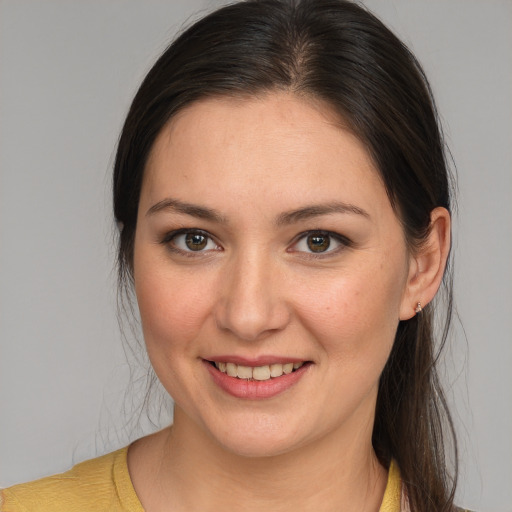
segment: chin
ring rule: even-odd
[[[241,423],[225,422],[218,430],[215,428],[209,429],[209,434],[224,450],[238,456],[252,458],[257,458],[278,456],[291,452],[299,446],[305,444],[305,439],[302,443],[300,439],[308,437],[305,432],[302,436],[298,430],[300,425],[293,425],[289,422],[276,421],[271,415],[253,418],[249,421],[245,421]]]
[[[219,440],[222,448],[231,453],[240,457],[253,458],[263,458],[279,456],[293,451],[295,444],[289,439],[284,439],[280,437],[276,439],[274,436],[232,436],[228,439],[224,440]]]

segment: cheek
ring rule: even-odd
[[[151,357],[154,350],[170,353],[179,348],[190,346],[190,342],[199,335],[211,308],[209,301],[211,294],[208,290],[209,282],[195,279],[185,270],[177,272],[156,263],[140,261],[135,276],[135,287],[142,323],[145,341]]]
[[[197,373],[191,361],[199,361],[196,341],[204,330],[211,309],[208,299],[212,293],[205,293],[206,283],[197,284],[186,272],[170,272],[167,265],[162,267],[155,264],[137,266],[138,271],[135,275],[135,288],[141,317],[143,334],[148,356],[155,373],[163,386],[176,403],[184,404],[193,403],[199,399],[190,394],[190,388],[201,385],[197,381]]]
[[[403,289],[404,277],[403,267],[381,269],[379,265],[370,267],[352,268],[344,274],[342,270],[336,275],[328,276],[312,285],[302,287],[297,306],[304,323],[323,347],[324,351],[329,353],[329,357],[346,360],[371,359],[380,353],[379,364],[384,364],[393,342],[398,324],[400,303]]]

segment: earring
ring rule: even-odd
[[[422,307],[420,302],[418,302],[416,307],[415,309],[415,313],[420,313],[422,311]]]

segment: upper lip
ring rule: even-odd
[[[298,363],[307,361],[305,359],[286,356],[264,355],[256,357],[246,357],[234,355],[218,355],[204,358],[206,361],[232,363],[243,366],[255,367],[275,364]]]

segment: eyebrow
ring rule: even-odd
[[[354,205],[342,202],[333,202],[325,204],[312,205],[279,214],[275,222],[277,226],[288,225],[319,216],[334,214],[349,214],[360,215],[366,218],[370,219],[370,215],[363,209]],[[206,207],[184,202],[171,198],[166,198],[150,207],[146,213],[147,216],[153,215],[159,212],[168,211],[184,214],[222,224],[228,224],[227,219],[217,210]]]
[[[351,214],[360,215],[370,220],[370,215],[363,209],[354,205],[341,202],[332,202],[325,204],[308,206],[288,212],[284,212],[277,217],[276,224],[279,225],[288,225],[319,216],[341,213],[342,214]]]
[[[171,198],[167,198],[151,206],[146,213],[146,216],[150,216],[162,211],[169,211],[184,214],[218,223],[227,223],[225,217],[219,212],[213,209],[184,202]]]

